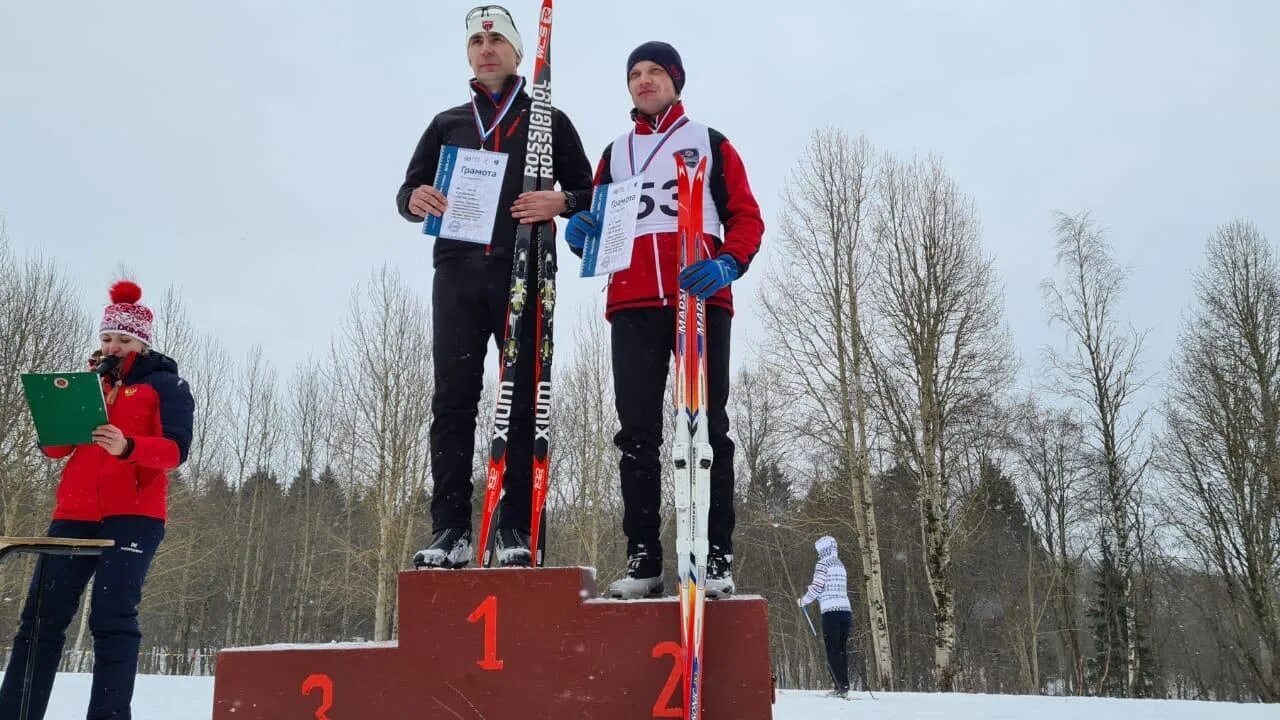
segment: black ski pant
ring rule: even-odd
[[[848,611],[830,611],[822,613],[821,618],[823,634],[828,664],[837,690],[848,692],[850,685],[848,675],[848,661],[847,642],[852,628],[852,613]]]
[[[94,663],[87,719],[129,720],[141,638],[137,614],[143,587],[152,560],[164,536],[164,521],[150,517],[126,515],[105,517],[101,522],[54,520],[48,528],[48,537],[114,539],[116,545],[97,556],[40,555],[13,643],[13,651],[0,688],[0,720],[41,720],[45,715],[69,627],[91,575],[94,579],[89,608],[89,626],[93,636]],[[25,688],[26,714],[22,717]]]
[[[661,553],[660,528],[661,485],[665,473],[671,473],[670,453],[662,447],[663,418],[673,413],[672,396],[665,389],[675,345],[676,308],[646,308],[615,312],[611,317],[611,338],[615,399],[620,428],[613,440],[622,454],[619,465],[624,509],[623,529],[628,541],[628,554],[635,552],[639,544]],[[709,439],[713,452],[708,523],[708,543],[725,554],[732,553],[732,536],[735,522],[734,503],[734,445],[728,436],[730,424],[726,408],[730,383],[731,313],[723,308],[706,308],[706,347]]]
[[[433,344],[434,383],[430,445],[433,488],[431,507],[433,530],[471,527],[476,421],[486,367],[486,346],[491,342],[500,352],[506,330],[506,318],[511,279],[511,259],[478,253],[446,256],[436,266],[433,281]],[[520,347],[515,386],[511,390],[504,497],[497,522],[499,527],[529,530],[531,507],[532,450],[534,425],[533,380],[537,351],[534,345],[537,266],[531,261],[519,336]]]

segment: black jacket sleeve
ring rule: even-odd
[[[590,162],[585,152],[579,135],[569,117],[558,109],[555,114],[553,159],[555,177],[563,191],[570,193],[574,196],[576,203],[574,210],[562,213],[562,217],[568,218],[577,212],[588,209],[591,201],[593,187]]]
[[[409,222],[420,223],[425,219],[409,211],[408,206],[410,196],[417,187],[424,185],[434,185],[442,144],[439,128],[439,116],[429,124],[419,141],[407,168],[405,179],[397,194],[396,201],[400,215]]]
[[[193,437],[195,403],[188,382],[177,374],[162,375],[156,386],[160,396],[160,415],[163,436],[175,442],[179,450],[181,461],[185,462],[188,456]]]

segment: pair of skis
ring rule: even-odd
[[[494,426],[487,469],[481,531],[478,541],[477,563],[483,567],[493,563],[492,543],[496,528],[492,520],[501,496],[506,469],[511,408],[516,382],[516,367],[521,353],[520,334],[526,296],[531,252],[536,252],[538,287],[535,312],[535,350],[538,354],[534,380],[535,408],[532,471],[532,500],[530,549],[532,566],[541,565],[545,541],[543,516],[549,476],[549,446],[555,291],[554,235],[545,226],[549,223],[519,224],[514,245],[512,272],[494,418]],[[552,188],[554,181],[550,50],[553,0],[543,0],[539,16],[537,51],[532,85],[528,136],[524,163],[523,192]],[[532,241],[536,231],[536,246]]]
[[[675,354],[676,373],[674,386],[675,418],[672,456],[674,471],[681,629],[684,667],[684,715],[687,720],[696,720],[702,717],[703,632],[708,550],[708,515],[710,500],[710,474],[713,458],[708,425],[705,302],[680,289],[677,308]],[[681,270],[700,260],[703,247],[703,198],[707,158],[700,159],[690,178],[690,163],[681,153],[677,153],[678,207],[678,232]]]
[[[676,343],[674,466],[681,633],[684,669],[684,713],[686,720],[701,719],[704,608],[705,604],[712,449],[708,438],[705,302],[681,290],[678,295]],[[549,472],[549,444],[555,291],[553,237],[542,225],[521,224],[517,232],[491,444],[478,555],[482,567],[492,562],[493,516],[501,496],[507,456],[507,442],[517,362],[520,354],[520,329],[528,283],[529,258],[535,229],[539,287],[535,312],[535,346],[539,356],[534,378],[535,400],[530,551],[533,567],[542,564],[544,512]],[[553,185],[550,45],[553,0],[542,0],[523,184],[524,193]],[[703,157],[690,177],[690,165],[682,154],[676,154],[678,180],[680,263],[681,269],[701,260],[704,187],[707,159]]]

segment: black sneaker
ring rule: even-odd
[[[532,563],[532,557],[530,547],[530,534],[522,530],[507,528],[499,528],[496,533],[495,546],[498,562],[501,567],[529,567]]]
[[[627,600],[661,596],[663,592],[663,561],[661,553],[651,553],[645,545],[637,545],[636,551],[628,555],[628,567],[624,577],[611,583],[606,590],[606,597]]]
[[[712,599],[727,597],[733,594],[736,589],[732,575],[733,553],[723,553],[719,546],[712,545],[708,553],[707,562],[706,596]]]
[[[432,569],[437,568],[452,569],[465,567],[470,561],[472,553],[471,532],[470,528],[445,528],[435,532],[429,546],[414,555],[414,566],[419,569]]]

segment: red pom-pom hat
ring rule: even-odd
[[[150,346],[152,341],[153,312],[141,303],[142,289],[136,283],[122,279],[111,286],[109,294],[111,304],[105,308],[99,333],[113,332],[131,336]]]

